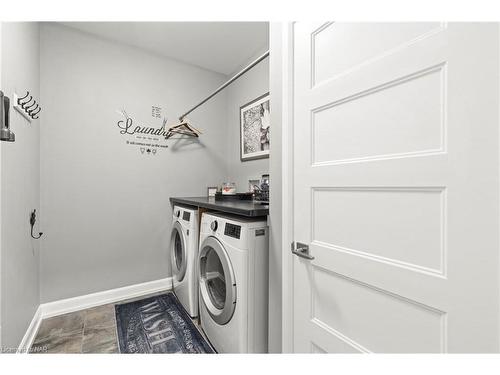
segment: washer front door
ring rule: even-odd
[[[236,282],[233,269],[229,258],[226,251],[220,242],[214,237],[207,237],[200,248],[199,261],[199,277],[200,291],[203,302],[212,318],[215,322],[221,325],[226,324],[232,318],[236,304]]]
[[[171,255],[172,273],[174,278],[176,282],[182,281],[186,273],[187,265],[187,259],[186,242],[182,227],[180,223],[177,220],[174,225],[172,230],[171,241]]]

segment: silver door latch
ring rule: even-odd
[[[316,259],[314,257],[309,254],[309,246],[305,244],[298,242],[297,243],[295,248],[295,242],[291,242],[291,252],[296,255],[303,258],[310,260]]]

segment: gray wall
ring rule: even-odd
[[[29,214],[32,209],[40,209],[40,174],[39,121],[35,121],[30,124],[19,114],[11,109],[11,127],[16,135],[16,143],[1,142],[1,258],[1,305],[2,343],[4,347],[17,347],[26,331],[39,303],[39,242],[30,238]],[[23,95],[28,89],[40,102],[39,85],[39,27],[37,23],[2,23],[1,44],[1,89],[12,101],[14,92]]]
[[[237,190],[242,192],[248,190],[248,181],[250,178],[261,177],[261,175],[269,172],[269,158],[241,162],[240,157],[240,107],[244,105],[269,91],[269,58],[260,63],[228,87],[226,92],[227,96],[227,121],[228,125],[227,144],[229,166],[228,179],[232,182],[236,182]],[[274,176],[270,176],[271,180]]]
[[[129,115],[142,125],[159,126],[162,122],[151,117],[151,105],[161,106],[171,125],[179,115],[225,80],[225,76],[147,53],[135,48],[113,43],[54,24],[43,24],[41,28],[41,88],[44,105],[41,138],[41,199],[44,236],[41,253],[41,301],[46,302],[168,277],[170,273],[168,247],[171,225],[171,209],[168,198],[172,196],[206,195],[206,187],[219,184],[227,175],[226,93],[221,93],[189,117],[204,132],[199,142],[166,141],[170,148],[159,150],[156,156],[142,155],[138,147],[127,145],[116,124],[122,118],[116,111],[125,108]]]

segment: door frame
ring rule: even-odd
[[[277,32],[271,35],[273,45],[277,46],[271,53],[276,57],[271,60],[271,87],[273,87],[273,72],[281,72],[281,77],[277,78],[281,83],[279,92],[272,92],[273,100],[281,103],[281,111],[276,115],[281,123],[281,162],[282,176],[278,190],[281,195],[281,221],[282,227],[281,240],[282,280],[282,330],[281,339],[282,353],[293,353],[293,258],[290,251],[290,245],[293,240],[293,169],[294,165],[293,142],[293,50],[293,34],[294,22],[283,22],[276,26]]]

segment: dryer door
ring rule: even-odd
[[[174,225],[172,230],[171,241],[171,255],[172,273],[174,278],[176,282],[182,281],[186,273],[187,265],[187,259],[186,242],[182,227],[180,223],[177,220]]]
[[[226,251],[220,242],[214,237],[207,237],[200,247],[199,262],[199,274],[200,292],[203,302],[212,318],[217,323],[221,325],[226,324],[232,318],[236,305],[236,282],[233,269],[229,258]]]

